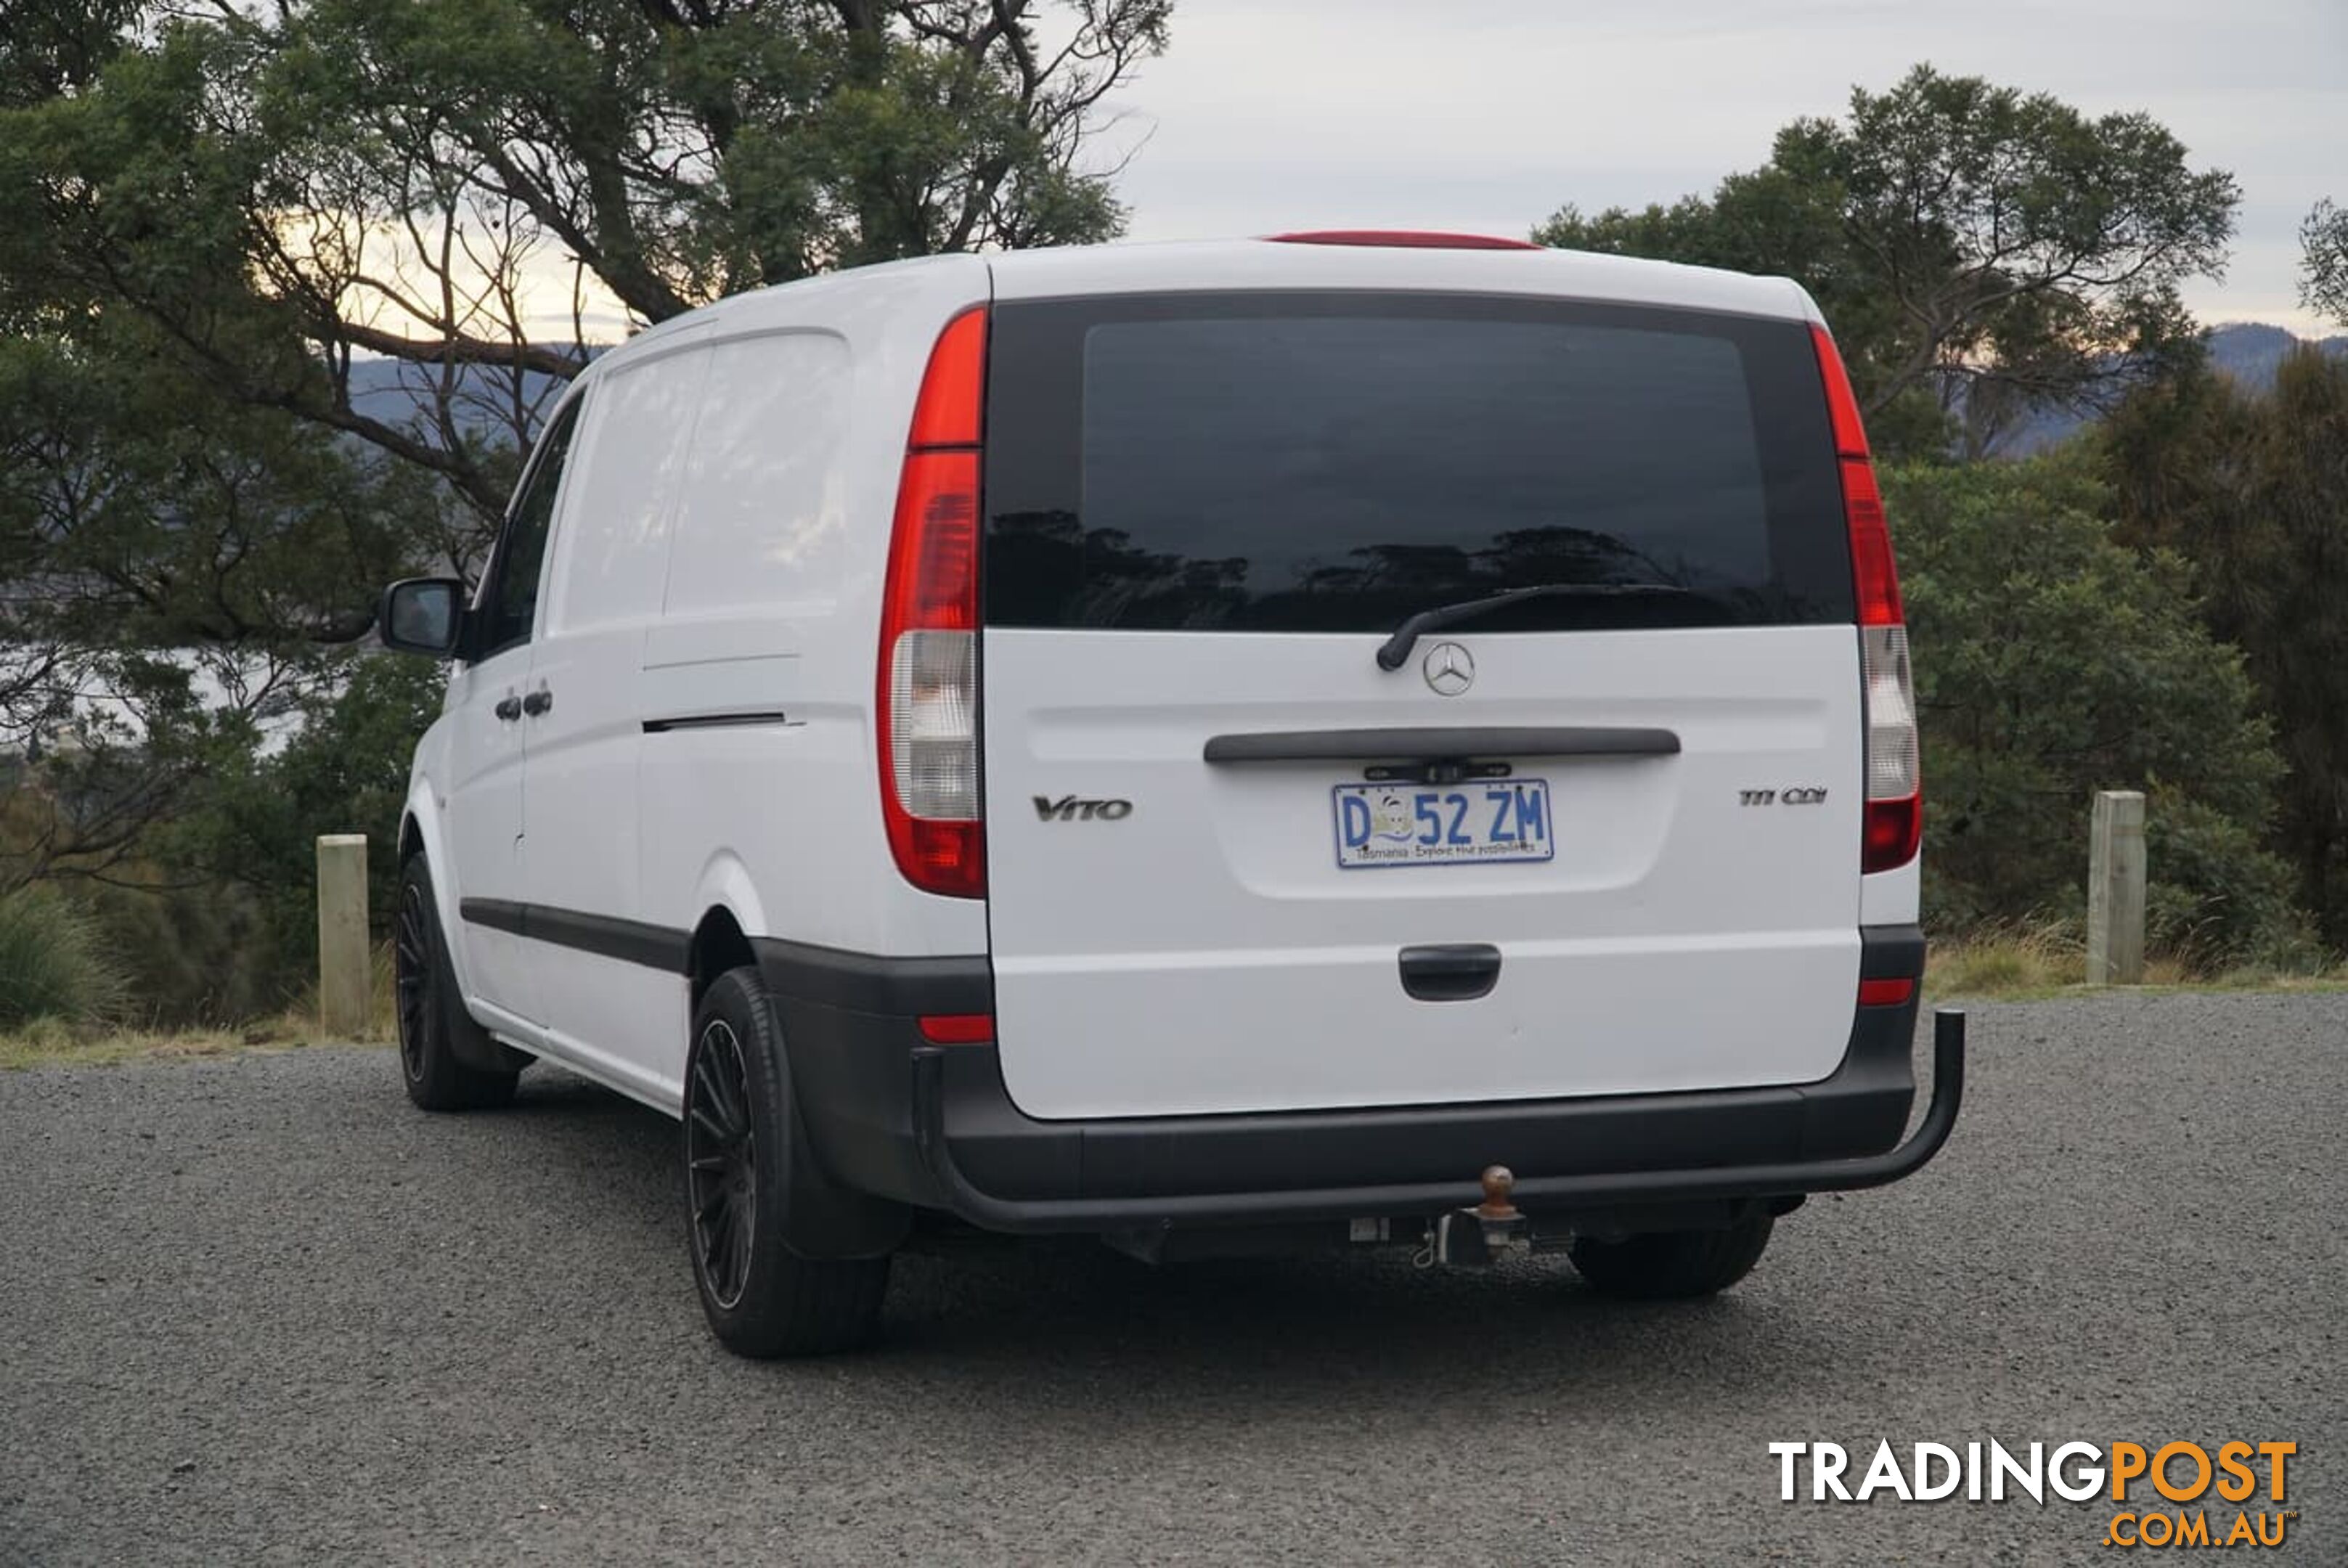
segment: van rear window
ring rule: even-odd
[[[1849,620],[1853,599],[1837,473],[1814,351],[1801,323],[1496,296],[1216,293],[1015,302],[997,306],[991,335],[983,581],[988,622],[1024,627],[1289,631],[1378,631],[1428,606],[1543,583],[1657,585],[1687,592],[1534,599],[1477,623],[1480,631]]]

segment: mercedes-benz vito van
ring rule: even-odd
[[[859,270],[739,296],[646,330],[579,375],[545,427],[479,586],[417,579],[387,591],[383,641],[452,660],[445,712],[418,745],[404,820],[396,953],[401,1057],[411,1099],[435,1111],[501,1104],[541,1057],[681,1119],[690,1259],[716,1334],[750,1356],[832,1350],[873,1334],[892,1252],[939,1227],[1096,1234],[1140,1256],[1388,1242],[1460,1264],[1505,1247],[1563,1247],[1594,1288],[1640,1296],[1708,1294],[1740,1278],[1805,1194],[1890,1181],[1931,1157],[1957,1112],[1962,1023],[1944,1020],[1931,1105],[1906,1143],[1918,983],[1919,753],[1900,594],[1857,406],[1818,311],[1794,282],[1451,235],[1318,232],[1246,241],[948,256]]]

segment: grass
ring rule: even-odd
[[[2060,994],[2068,988],[2084,989],[2085,948],[2057,927],[2029,927],[1996,929],[1968,938],[1931,943],[1928,956],[1925,988],[1929,997],[2028,998]]]
[[[212,1059],[237,1053],[281,1051],[324,1044],[376,1044],[396,1038],[392,957],[388,945],[376,948],[371,987],[373,1020],[355,1040],[328,1037],[321,1028],[314,990],[296,999],[285,1010],[273,1017],[234,1024],[176,1029],[124,1027],[96,1017],[76,1021],[56,1016],[39,1017],[0,1030],[0,1071],[42,1066],[87,1066],[162,1061]]]
[[[0,1034],[0,1071],[41,1066],[90,1066],[160,1061],[211,1059],[250,1051],[282,1051],[323,1042],[314,1020],[288,1015],[283,1019],[230,1028],[174,1030],[121,1029],[70,1025],[46,1018]]]
[[[0,894],[0,1026],[23,1025],[44,1019],[62,1019],[82,1023],[98,1023],[122,1017],[128,987],[120,970],[105,956],[97,925],[89,916],[48,887],[24,886]]]
[[[1936,939],[1931,945],[1925,984],[1927,999],[1968,999],[2026,1000],[2099,994],[2105,989],[2085,984],[2085,945],[2077,934],[2057,925],[1997,927],[1961,938]],[[2164,993],[2189,991],[2326,991],[2348,989],[2348,968],[2334,966],[2312,973],[2251,965],[2212,968],[2173,954],[2147,955],[2144,983],[2123,989]]]

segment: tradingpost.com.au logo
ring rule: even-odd
[[[2287,1461],[2299,1451],[2296,1442],[2237,1440],[2209,1449],[2190,1440],[2148,1445],[2133,1441],[2031,1443],[2019,1453],[1994,1440],[1953,1445],[1924,1440],[1907,1445],[1906,1456],[1891,1441],[1879,1442],[1862,1470],[1841,1444],[1825,1441],[1773,1441],[1767,1447],[1778,1464],[1780,1501],[1870,1502],[1883,1496],[1907,1502],[2003,1502],[2026,1498],[2033,1501],[2107,1502],[2116,1510],[2105,1522],[2104,1544],[2115,1546],[2281,1547],[2299,1512],[2277,1507],[2286,1500]]]

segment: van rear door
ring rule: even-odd
[[[1820,374],[1805,322],[1534,298],[1403,292],[1138,294],[997,303],[989,352],[981,694],[991,934],[1002,1069],[1015,1102],[1038,1118],[1116,1117],[1512,1100],[1800,1082],[1831,1072],[1848,1042],[1858,978],[1862,699],[1849,546]],[[1405,653],[1392,634],[1414,614],[1538,588],[1420,634]]]

